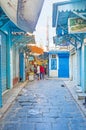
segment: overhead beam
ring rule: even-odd
[[[81,38],[76,35],[72,34],[69,34],[69,35],[77,40],[77,41],[82,42]]]
[[[72,11],[73,13],[85,20],[86,20],[86,17],[81,14],[81,13],[74,11]]]

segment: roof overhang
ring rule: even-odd
[[[56,27],[57,23],[58,25],[62,22],[60,21],[64,22],[65,24],[65,21],[64,20],[67,20],[68,17],[76,17],[74,16],[78,17],[76,16],[81,17],[86,20],[86,1],[82,0],[76,0],[72,2],[68,2],[54,3],[53,6],[53,19],[52,24],[53,22],[53,27]],[[62,20],[61,16],[62,18],[64,14],[65,15],[64,18],[66,18],[66,19]],[[61,21],[58,20],[60,19]]]
[[[15,45],[16,47],[20,47],[27,46],[25,45],[32,43],[30,44],[35,44],[35,36],[34,35],[30,35],[29,33],[22,30],[15,25],[7,16],[2,9],[1,7],[0,10],[0,30],[3,31],[7,36],[8,34],[11,40],[11,45]]]
[[[71,39],[71,37],[75,39],[79,42],[80,42],[80,39],[82,43],[83,35],[83,31],[80,35],[80,33],[74,33],[70,35],[68,31],[69,24],[68,23],[68,19],[71,18],[80,18],[86,20],[86,1],[82,0],[71,0],[67,2],[54,3],[53,6],[53,19],[52,24],[53,24],[52,26],[56,28],[56,38],[60,41],[61,41],[60,39],[66,40],[66,37],[70,37],[68,38]],[[62,36],[61,37],[61,38],[58,37]],[[85,32],[84,33],[85,35]],[[70,42],[71,44],[71,41]]]
[[[11,20],[11,21],[21,29],[25,31],[30,32],[32,33],[35,29],[40,13],[43,5],[44,0],[23,0],[25,1],[21,0],[17,0],[13,1],[13,0],[12,1],[8,0],[0,0],[0,4],[2,8],[6,14]]]

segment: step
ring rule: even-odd
[[[77,89],[76,92],[77,93],[82,93],[82,90],[81,89]]]
[[[78,95],[78,100],[82,100],[85,99],[86,95],[86,93],[78,93],[77,97]]]

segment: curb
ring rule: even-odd
[[[18,84],[15,88],[8,90],[13,92],[11,94],[9,98],[8,96],[8,99],[6,103],[4,104],[2,108],[0,108],[0,120],[2,118],[12,104],[22,89],[27,85],[28,81],[23,82],[25,83]]]
[[[78,100],[78,96],[76,99],[77,93],[75,96],[73,93],[70,88],[69,88],[67,83],[64,81],[64,83],[66,87],[72,96],[75,101],[79,107],[81,111],[84,115],[86,118],[86,108],[84,107],[82,102],[79,102],[82,100]],[[69,84],[69,86],[70,86],[70,85]]]

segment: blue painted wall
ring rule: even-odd
[[[7,41],[6,36],[3,32],[0,32],[1,38],[1,69],[2,73],[1,71],[2,75],[1,74],[2,78],[1,76],[2,84],[2,91],[4,92],[7,88],[7,77],[6,79],[7,75],[7,63],[6,65],[7,61],[6,63],[7,59],[7,53],[6,55],[7,50],[7,46],[6,41]]]
[[[4,32],[0,31],[0,107],[2,107],[2,94],[7,88],[7,36]]]

